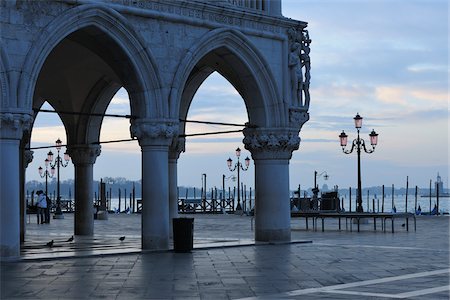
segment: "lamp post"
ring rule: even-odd
[[[314,188],[317,188],[318,190],[317,179],[317,178],[323,175],[324,179],[327,180],[328,180],[329,176],[326,171],[324,171],[319,174],[318,173],[316,170],[314,173]]]
[[[67,152],[64,153],[64,159],[65,163],[64,164],[63,160],[60,155],[60,151],[62,146],[62,142],[59,138],[56,142],[57,156],[54,163],[52,165],[53,158],[53,154],[50,150],[47,155],[48,155],[47,159],[52,169],[56,167],[57,172],[57,195],[56,208],[54,216],[55,219],[62,219],[64,218],[61,210],[60,195],[60,167],[67,167],[70,158]]]
[[[236,210],[242,210],[240,202],[240,170],[244,171],[248,170],[250,162],[250,158],[246,157],[245,162],[245,169],[239,159],[241,153],[241,149],[238,147],[236,150],[237,163],[235,163],[234,168],[232,168],[232,164],[233,162],[231,158],[228,159],[227,162],[228,167],[231,172],[237,170],[237,190],[238,198]]]
[[[44,178],[45,176],[45,193],[48,197],[48,178],[52,178],[54,176],[55,172],[55,167],[51,167],[49,173],[48,169],[49,161],[47,157],[45,160],[45,172],[44,169],[40,166],[38,169],[39,174],[41,178]]]
[[[367,150],[364,139],[360,138],[360,129],[362,126],[362,117],[358,114],[354,117],[355,127],[357,130],[357,138],[353,140],[351,150],[345,150],[347,143],[347,139],[348,137],[343,130],[339,136],[340,140],[340,144],[344,153],[347,154],[351,154],[356,147],[357,153],[357,163],[358,183],[357,206],[357,212],[363,212],[362,203],[361,173],[361,148],[368,154],[375,152],[375,146],[377,145],[378,135],[373,129],[369,136],[372,149]]]

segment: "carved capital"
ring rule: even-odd
[[[156,120],[136,119],[137,120],[132,120],[130,128],[131,138],[137,138],[141,147],[144,146],[171,146],[173,139],[178,137],[179,129],[179,122],[177,121]]]
[[[25,150],[23,153],[23,160],[24,168],[27,168],[30,162],[31,163],[33,161],[33,157],[34,151],[29,150]]]
[[[19,113],[0,113],[0,139],[13,139],[18,140],[22,139],[24,132],[29,132],[31,129],[33,121],[33,117],[31,115]]]
[[[169,148],[169,159],[173,159],[177,160],[182,152],[185,152],[185,138],[174,138],[172,144]]]
[[[290,108],[289,111],[289,123],[291,128],[294,128],[299,130],[302,128],[303,124],[307,122],[309,119],[309,114],[305,109],[301,108]]]
[[[245,148],[251,152],[253,159],[257,160],[260,159],[290,159],[292,156],[292,152],[299,148],[300,138],[298,135],[298,130],[279,128],[245,128],[244,133],[245,137],[243,141]]]
[[[96,160],[96,158],[100,155],[101,151],[101,146],[99,145],[75,145],[68,147],[67,152],[71,158],[73,163],[76,165],[85,164],[94,164]]]

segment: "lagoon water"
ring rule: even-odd
[[[378,197],[370,196],[369,199],[369,207],[368,204],[367,197],[363,197],[363,202],[362,204],[364,211],[373,211],[373,199],[375,199],[375,212],[381,212],[383,202],[381,197],[377,196]],[[406,203],[405,199],[405,195],[394,195],[394,205],[398,212],[405,212]],[[420,205],[422,212],[426,213],[430,211],[430,197],[418,197],[417,199],[417,208]],[[450,213],[450,198],[446,197],[439,197],[439,209],[440,213]],[[407,212],[415,212],[415,195],[408,195]],[[384,212],[392,212],[392,197],[390,196],[385,196],[384,203]],[[345,210],[349,211],[349,201],[348,197],[342,196],[341,198],[341,206],[343,201]],[[116,210],[119,206],[119,202],[118,198],[113,198],[111,201],[111,209]],[[123,197],[121,200],[121,211],[130,206],[130,199],[126,198],[126,207]],[[354,211],[356,207],[356,196],[352,195],[352,211]],[[431,211],[437,203],[436,197],[431,197]],[[254,199],[252,199],[252,206],[255,204]],[[249,203],[247,198],[247,208]]]
[[[414,195],[408,195],[407,211],[406,208],[406,195],[395,195],[393,201],[396,208],[397,212],[414,212],[416,200]],[[373,199],[375,199],[375,212],[382,212],[382,197],[369,196],[369,204],[367,198],[363,196],[363,200],[362,205],[365,212],[369,209],[371,213],[373,210]],[[417,207],[421,206],[421,211],[425,213],[430,212],[430,197],[423,197],[417,196]],[[439,197],[439,209],[440,213],[449,212],[450,210],[450,198],[446,197]],[[392,212],[392,197],[391,195],[385,196],[384,203],[384,212]],[[349,199],[341,196],[341,204],[344,198],[344,207],[347,211],[349,208]],[[436,197],[431,197],[431,211],[437,203]],[[352,196],[352,211],[354,211],[356,206],[356,196]]]

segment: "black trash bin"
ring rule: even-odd
[[[194,222],[194,218],[173,218],[173,232],[174,252],[190,252],[193,248],[193,236]]]

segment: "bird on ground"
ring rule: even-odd
[[[74,240],[74,236],[73,235],[65,242],[72,242]]]
[[[124,241],[125,240],[125,236],[123,236],[119,238],[120,241]]]
[[[46,244],[46,246],[51,247],[53,246],[54,242],[54,240],[52,240]]]
[[[405,223],[404,223],[400,226],[405,227]]]

